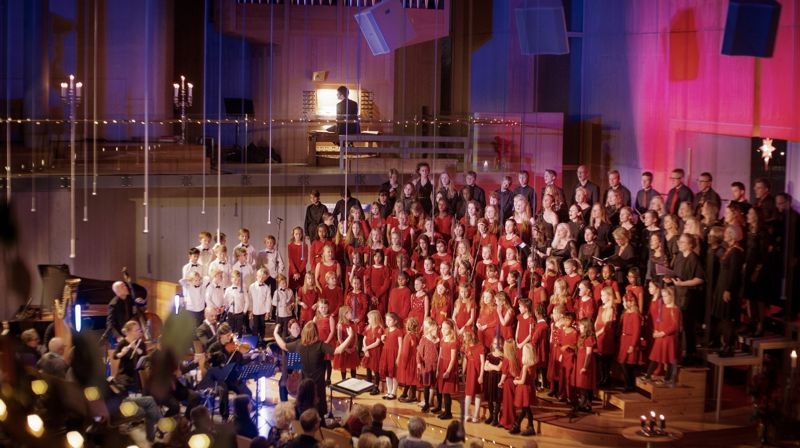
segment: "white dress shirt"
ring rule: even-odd
[[[259,251],[257,258],[257,267],[264,266],[267,270],[268,275],[273,278],[276,278],[278,274],[283,273],[285,268],[283,259],[279,251],[275,249],[270,250],[266,249]]]
[[[208,269],[209,271],[210,264],[215,258],[212,248],[204,248],[200,245],[195,247],[200,251],[198,262],[204,270],[200,273],[204,276],[209,274]]]
[[[234,314],[246,313],[249,309],[249,303],[247,292],[236,286],[230,286],[225,291],[225,301],[228,308]]]
[[[242,281],[243,288],[246,289],[246,285],[249,285],[255,281],[255,272],[251,264],[245,263],[243,264],[237,261],[232,266],[232,271],[236,271],[240,272],[240,277]]]
[[[251,284],[249,288],[249,294],[252,307],[252,313],[255,315],[261,315],[270,314],[272,306],[270,286],[265,283],[260,283],[257,281]]]
[[[247,252],[247,263],[253,266],[255,265],[257,252],[254,246],[250,244],[245,245],[240,242],[234,249],[234,251],[240,247],[244,247]]]
[[[189,280],[184,278],[179,281],[183,292],[183,305],[186,310],[194,312],[202,312],[206,305],[206,286],[209,282],[206,278],[201,282],[200,286],[195,286],[189,282]]]
[[[203,273],[204,267],[198,260],[198,263],[193,263],[189,262],[182,267],[182,275],[181,279],[188,279],[190,274],[193,272],[197,272],[200,273],[201,277],[205,276],[204,271]]]
[[[231,285],[230,281],[231,265],[229,262],[223,262],[216,258],[209,266],[209,273],[217,269],[221,270],[223,274],[223,286],[226,287]]]
[[[286,289],[277,289],[273,295],[272,305],[277,307],[277,317],[286,318],[292,316],[292,309],[287,309],[288,306],[294,307],[294,295],[291,289]]]
[[[205,291],[205,300],[206,306],[210,306],[216,308],[224,307],[226,304],[224,296],[225,292],[224,286],[216,283],[212,280],[206,284]]]

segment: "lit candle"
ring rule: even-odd
[[[62,82],[61,85],[61,94],[62,98],[66,98],[68,85],[66,82]]]
[[[651,410],[650,415],[649,428],[652,433],[655,429],[656,421],[656,412]]]
[[[794,369],[797,367],[797,351],[793,349],[790,355],[791,361],[791,368]]]
[[[666,426],[666,422],[665,417],[663,414],[659,416],[660,422],[660,428],[661,430],[665,430]]]
[[[78,82],[75,86],[76,86],[76,97],[79,98],[83,95],[81,95],[81,90],[83,85],[82,82]]]
[[[180,87],[178,83],[174,83],[173,85],[174,89],[174,98],[177,100],[179,96],[179,89]]]
[[[190,101],[192,97],[193,86],[192,82],[187,84],[188,88],[188,97]]]
[[[642,415],[641,418],[641,427],[644,431],[646,428],[647,419],[645,415]]]

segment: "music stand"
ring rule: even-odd
[[[249,379],[254,379],[256,384],[256,391],[255,396],[257,405],[260,407],[261,402],[260,398],[260,388],[259,379],[263,377],[268,379],[274,375],[276,368],[276,364],[273,362],[258,362],[256,363],[249,363],[244,366],[238,379],[240,382],[244,382]]]
[[[373,383],[356,378],[350,378],[335,384],[331,384],[329,387],[331,392],[330,396],[331,400],[331,414],[332,412],[332,406],[333,392],[335,391],[343,394],[347,396],[349,401],[349,405],[348,410],[352,410],[353,398],[367,391],[371,390],[375,387]]]

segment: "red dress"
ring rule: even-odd
[[[559,384],[560,392],[565,393],[568,401],[572,401],[574,396],[573,391],[574,382],[573,378],[576,358],[576,352],[574,348],[569,348],[565,350],[560,350],[561,362],[561,380]],[[576,347],[578,338],[578,331],[574,330],[569,333],[562,331],[561,340],[561,347],[568,346]]]
[[[481,253],[481,248],[488,245],[492,248],[492,256],[491,260],[494,264],[498,262],[497,251],[497,237],[493,234],[487,232],[484,236],[479,233],[474,236],[472,247],[472,253],[479,257],[480,257]]]
[[[352,290],[351,282],[351,278],[358,278],[361,280],[362,290],[363,292],[364,279],[366,268],[362,266],[355,267],[354,265],[346,267],[344,277],[345,283],[345,287],[344,291],[346,292]],[[356,269],[355,273],[352,273],[353,269]]]
[[[518,235],[513,235],[512,239],[508,239],[506,235],[504,235],[498,239],[500,250],[500,254],[499,259],[505,261],[505,256],[508,248],[514,249],[520,244],[522,240]]]
[[[639,313],[627,312],[621,316],[621,333],[617,361],[621,364],[641,364],[642,362],[640,339],[642,326],[642,318]],[[628,352],[632,346],[632,352]]]
[[[508,359],[504,358],[501,364],[500,370],[501,374],[507,376],[502,386],[501,412],[499,422],[502,426],[508,429],[512,428],[516,421],[516,417],[514,409],[515,391],[515,386],[513,383],[514,377],[511,372],[511,367]]]
[[[487,329],[477,331],[477,337],[479,342],[487,349],[491,348],[491,344],[497,333],[498,318],[496,308],[492,306],[483,306],[478,315],[477,324],[482,325],[486,325]]]
[[[522,315],[518,315],[517,318],[516,344],[520,344],[531,335],[533,330],[534,320],[533,316],[529,315],[527,318]],[[521,349],[517,347],[517,360],[521,359]]]
[[[305,292],[302,290],[305,288],[300,288],[297,293],[299,300],[307,306],[306,308],[300,307],[300,323],[301,327],[306,323],[314,319],[315,312],[312,308],[314,304],[316,304],[320,296],[319,290],[315,287],[314,287]]]
[[[592,390],[596,390],[595,359],[591,351],[588,355],[588,366],[586,372],[582,374],[581,369],[586,365],[587,359],[587,347],[593,351],[596,346],[596,340],[593,336],[583,339],[583,347],[578,345],[574,370],[574,386],[581,389]]]
[[[419,334],[408,332],[404,335],[402,345],[400,351],[400,359],[397,371],[397,378],[398,383],[407,386],[419,386],[419,377],[417,373],[417,364],[416,355],[419,342]]]
[[[328,272],[333,272],[337,277],[337,285],[340,284],[340,278],[338,277],[337,270],[339,266],[338,262],[335,261],[328,265],[321,261],[318,265],[319,272],[316,278],[317,283],[321,288],[327,286],[327,282],[325,278]]]
[[[368,355],[362,358],[362,366],[376,373],[379,371],[381,354],[382,349],[380,343],[377,346],[367,351]],[[372,328],[367,327],[364,331],[364,338],[362,343],[364,347],[371,345],[377,340],[379,340],[383,332],[383,328],[380,327]]]
[[[535,323],[531,343],[533,346],[537,359],[537,366],[546,366],[548,361],[547,354],[548,356],[549,334],[549,326],[545,320],[540,320]]]
[[[653,323],[654,331],[663,331],[665,336],[658,338],[654,338],[653,346],[650,355],[649,359],[658,363],[675,363],[679,352],[678,348],[681,320],[681,310],[676,306],[669,307],[663,306],[661,313],[661,319],[656,318]]]
[[[598,334],[597,339],[597,352],[603,355],[617,355],[617,347],[615,339],[614,324],[615,316],[612,315],[612,319],[606,322],[601,321],[600,316],[603,313],[602,308],[597,312],[598,317],[594,325],[595,334]],[[604,329],[603,333],[599,335],[600,329]]]
[[[458,304],[458,310],[455,312],[454,319],[457,329],[464,329],[467,323],[470,319],[471,314],[474,309],[474,305],[468,304],[460,303],[460,300]]]
[[[362,292],[359,293],[351,292],[346,295],[345,304],[351,308],[352,312],[353,320],[357,320],[359,321],[356,325],[356,330],[357,334],[362,334],[367,324],[368,300],[366,294]]]
[[[441,234],[446,241],[450,240],[452,232],[453,222],[453,218],[451,215],[443,214],[437,214],[434,218],[434,226],[435,232]]]
[[[438,272],[433,272],[429,273],[424,271],[421,275],[422,275],[425,291],[429,296],[433,294],[436,285],[439,279],[439,275]]]
[[[333,330],[330,323],[331,315],[325,316],[316,316],[314,320],[317,327],[318,335],[320,341],[325,342],[331,334]],[[333,359],[333,355],[329,355],[325,354],[325,359],[329,361]],[[334,337],[328,345],[334,346],[335,342],[335,338]]]
[[[403,254],[407,257],[408,251],[401,247],[401,250],[396,251],[390,247],[384,248],[384,266],[387,266],[393,269],[397,267],[397,259],[399,254]],[[410,260],[407,258],[406,259],[410,264]]]
[[[378,309],[382,314],[386,314],[390,283],[391,271],[384,265],[378,266],[372,265],[366,273],[365,290],[371,301],[374,296],[376,301],[370,304],[370,309]]]
[[[388,327],[384,333],[383,347],[381,351],[379,372],[381,376],[391,378],[396,378],[398,369],[397,359],[401,344],[399,339],[403,339],[403,330],[397,327],[394,331],[390,331]]]
[[[421,328],[425,317],[424,312],[425,302],[427,295],[418,296],[417,294],[412,294],[410,298],[410,309],[407,317],[412,317],[416,318],[420,328]]]
[[[581,299],[576,302],[576,313],[577,321],[587,318],[594,321],[595,315],[595,304],[593,299],[590,295],[586,297]],[[588,301],[583,299],[588,298]]]
[[[487,263],[482,260],[478,261],[475,267],[475,272],[476,284],[483,285],[483,283],[487,277],[486,272],[488,265],[494,265],[494,262]]]
[[[561,377],[561,365],[560,354],[561,340],[563,333],[562,329],[553,323],[551,324],[550,351],[549,350],[550,355],[548,359],[547,377],[550,382],[559,381]]]
[[[555,281],[559,278],[558,277],[545,274],[542,277],[542,281],[546,296],[549,297],[553,295]]]
[[[438,343],[431,340],[426,337],[421,337],[417,348],[416,359],[417,364],[423,366],[417,370],[419,377],[419,386],[434,386],[436,383],[436,369],[438,358]]]
[[[322,253],[325,246],[330,246],[332,249],[335,248],[335,244],[329,240],[319,240],[317,239],[312,242],[310,249],[310,256],[312,272],[316,269],[316,265],[321,261],[322,257]]]
[[[535,404],[536,397],[532,379],[535,377],[535,370],[533,366],[526,367],[522,367],[519,374],[515,379],[520,380],[522,376],[523,369],[527,370],[526,380],[523,384],[516,385],[514,396],[514,406],[518,408],[522,408],[531,406]],[[512,380],[509,377],[507,381]]]
[[[452,268],[453,258],[450,254],[446,253],[442,254],[436,253],[431,256],[435,264],[435,271],[439,272],[441,264],[445,261],[449,263]]]
[[[413,240],[411,235],[413,228],[407,225],[405,229],[400,229],[399,226],[395,228],[400,232],[400,245],[402,246],[406,253],[408,253],[412,250]]]
[[[572,296],[577,286],[584,278],[580,275],[576,274],[572,276],[565,275],[560,278],[564,279],[567,282],[569,295]]]
[[[534,308],[538,307],[538,305],[543,303],[547,305],[548,301],[547,296],[544,288],[540,286],[538,287],[532,287],[529,292],[528,298],[532,300]]]
[[[445,379],[445,374],[450,363],[454,351],[457,358],[458,353],[458,344],[455,340],[447,342],[442,340],[439,345],[440,350],[437,369],[437,389],[438,393],[449,394],[454,394],[458,392],[458,370],[457,359],[455,360],[453,367]]]
[[[436,321],[437,325],[441,326],[442,322],[450,316],[450,301],[448,296],[438,298],[442,303],[437,304],[437,299],[435,295],[431,300],[430,309],[430,317]]]
[[[631,297],[637,304],[641,303],[644,305],[643,297],[644,293],[644,288],[641,286],[628,285],[625,289],[625,297]],[[642,307],[640,307],[640,312],[642,312]]]
[[[288,284],[289,288],[295,291],[303,285],[306,271],[306,266],[309,259],[309,250],[308,245],[304,243],[301,244],[293,243],[288,244],[288,257],[289,261],[288,272]],[[294,274],[299,274],[299,280],[294,280]]]
[[[510,317],[507,324],[500,324],[500,317],[497,313],[497,309],[496,307],[497,322],[500,327],[500,335],[504,340],[513,338],[517,322],[513,309],[509,308],[504,309],[499,311],[505,315],[510,312]]]
[[[461,224],[464,228],[465,232],[465,238],[471,241],[477,233],[477,223],[478,219],[476,217],[474,225],[469,225],[469,220],[467,216],[463,216],[460,221]]]
[[[392,288],[389,294],[387,311],[397,313],[401,323],[404,323],[409,315],[411,304],[411,292],[409,288],[405,287]],[[422,322],[418,320],[418,324],[422,325]]]
[[[513,265],[508,262],[504,262],[501,268],[501,276],[507,284],[508,274],[512,271],[516,271],[519,275],[520,279],[522,275],[522,264],[516,261]],[[512,298],[516,297],[516,294],[511,296]]]
[[[469,396],[480,396],[482,389],[481,384],[478,383],[478,379],[483,368],[483,364],[481,361],[481,356],[485,354],[485,350],[483,344],[475,344],[467,350],[464,354],[466,358],[465,387],[464,395]]]
[[[342,290],[339,286],[332,288],[327,287],[329,286],[323,286],[321,294],[321,298],[326,299],[328,303],[328,309],[331,314],[338,317],[339,308],[343,305],[344,301]]]
[[[341,354],[335,354],[333,361],[333,369],[342,370],[357,369],[359,362],[359,358],[357,348],[357,342],[356,338],[352,338],[350,343]],[[346,327],[350,327],[355,332],[358,330],[355,324],[349,323],[351,324],[340,325],[342,324],[337,325],[336,338],[339,344],[343,343],[347,338],[347,332]]]

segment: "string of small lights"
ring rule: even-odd
[[[346,122],[357,122],[362,125],[377,124],[388,124],[409,126],[430,125],[444,126],[461,125],[471,125],[514,126],[518,127],[525,126],[530,127],[535,125],[523,125],[518,121],[513,120],[478,118],[450,119],[425,119],[403,120],[351,120],[318,119],[314,120],[286,119],[256,120],[251,118],[229,119],[187,119],[187,124],[207,125],[212,124],[232,124],[236,125],[251,124],[273,125],[302,124],[312,124],[327,125]],[[21,124],[33,123],[34,125],[57,124],[69,123],[69,120],[59,119],[37,118],[0,118],[0,123]],[[129,119],[104,119],[76,118],[75,123],[85,123],[97,125],[120,124],[145,124],[145,120]],[[149,121],[148,125],[173,125],[182,123],[180,119],[166,119],[155,121]]]

